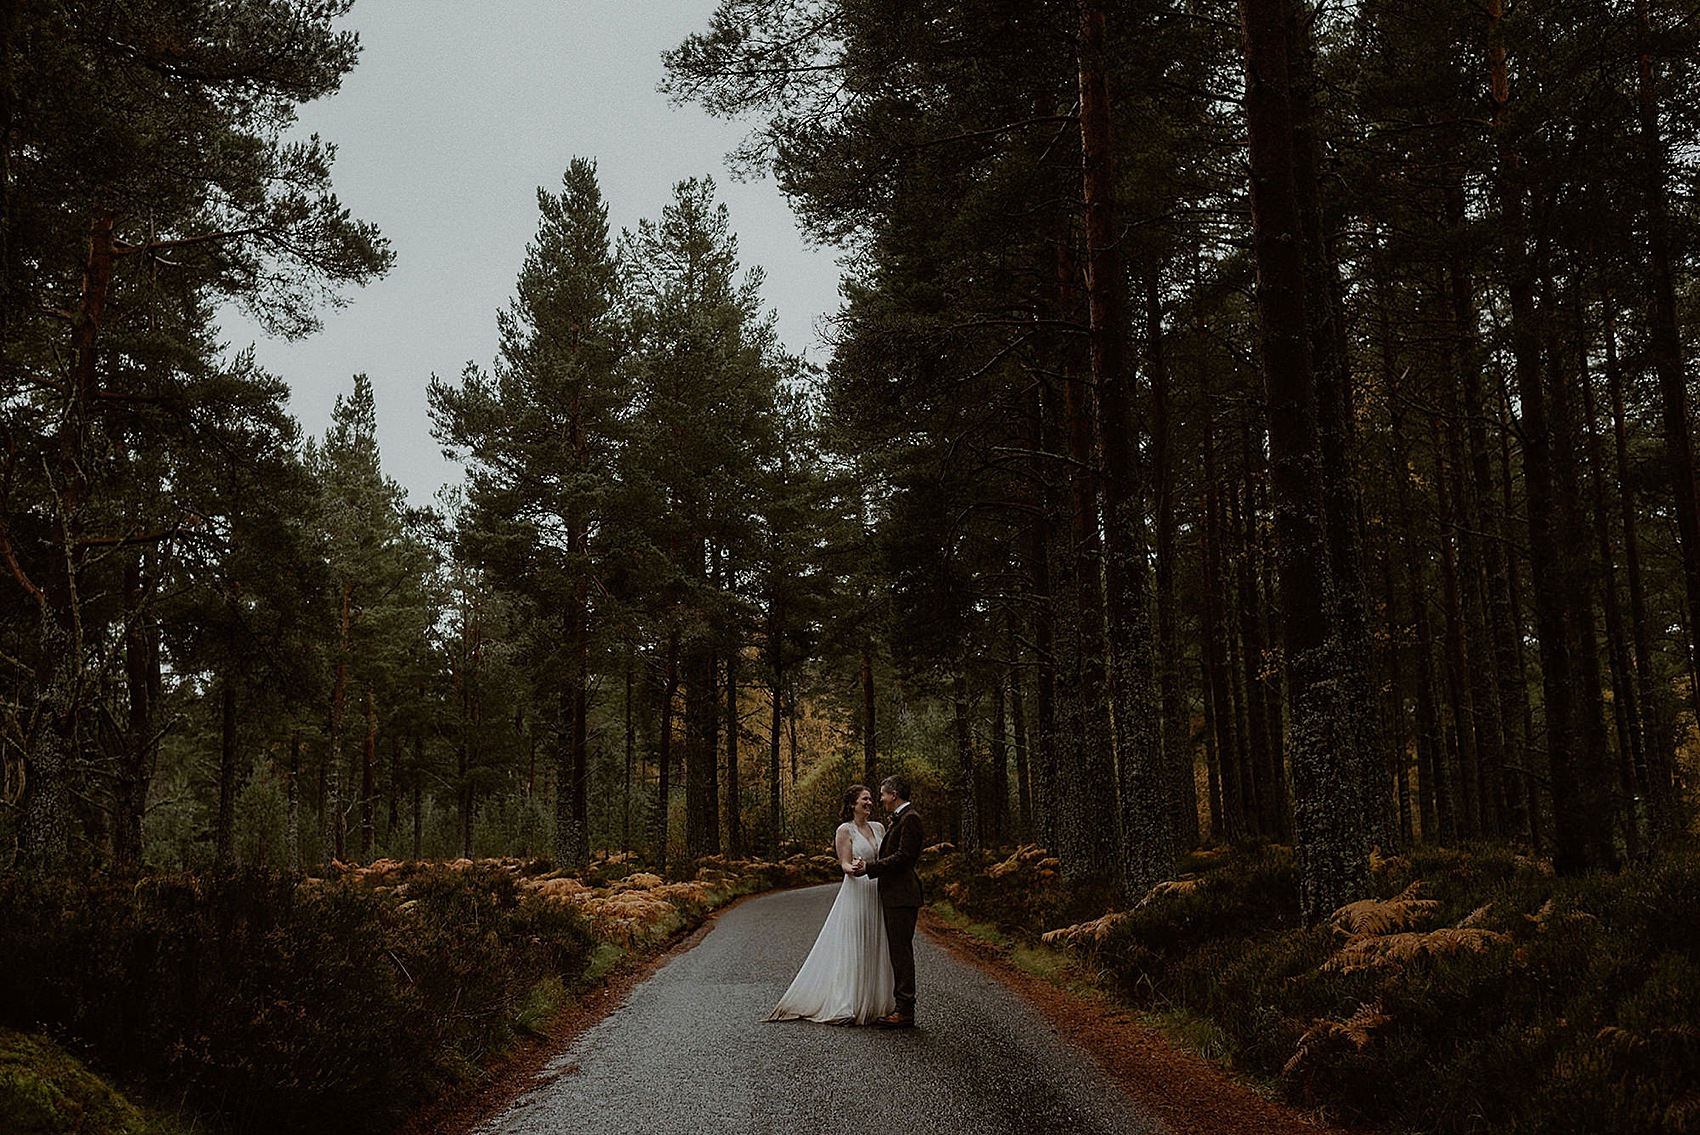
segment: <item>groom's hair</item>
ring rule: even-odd
[[[881,783],[881,789],[889,789],[904,801],[910,800],[911,792],[910,784],[906,778],[900,775],[893,775],[885,778]]]

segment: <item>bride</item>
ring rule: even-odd
[[[868,787],[854,784],[844,795],[844,818],[835,835],[835,851],[845,878],[809,955],[784,995],[764,1020],[807,1019],[825,1023],[862,1024],[879,1019],[895,1010],[894,980],[877,880],[854,874],[855,862],[875,859],[885,832],[882,825],[870,819],[874,799]]]

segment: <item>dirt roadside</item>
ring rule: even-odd
[[[1109,1078],[1117,1082],[1146,1109],[1160,1117],[1172,1135],[1359,1135],[1348,1129],[1329,1125],[1261,1094],[1206,1059],[1184,1051],[1116,1007],[1065,991],[1017,967],[1000,949],[924,910],[919,926],[938,945],[1014,990],[1043,1015],[1055,1031],[1092,1055]]]

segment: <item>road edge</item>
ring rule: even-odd
[[[1039,1013],[1057,1035],[1094,1057],[1105,1075],[1162,1122],[1169,1135],[1358,1135],[1264,1096],[1213,1061],[1181,1049],[1157,1031],[1136,1021],[1126,1008],[1070,992],[1020,968],[1000,949],[923,907],[919,926],[936,946],[1012,990]]]
[[[518,1042],[507,1054],[483,1071],[477,1079],[423,1105],[394,1130],[393,1135],[470,1135],[525,1093],[547,1081],[540,1074],[549,1063],[570,1048],[583,1033],[618,1009],[634,990],[667,964],[700,944],[723,914],[750,900],[819,883],[808,883],[793,887],[779,887],[743,895],[705,915],[702,922],[661,949],[621,963],[597,985],[574,997],[553,1016],[546,1028]]]

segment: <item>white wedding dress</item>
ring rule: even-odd
[[[813,947],[785,994],[764,1020],[806,1019],[826,1023],[865,1024],[895,1011],[894,978],[876,879],[846,875]],[[876,858],[884,830],[876,821],[871,842],[852,822],[840,827],[849,829],[851,856],[868,861]]]

